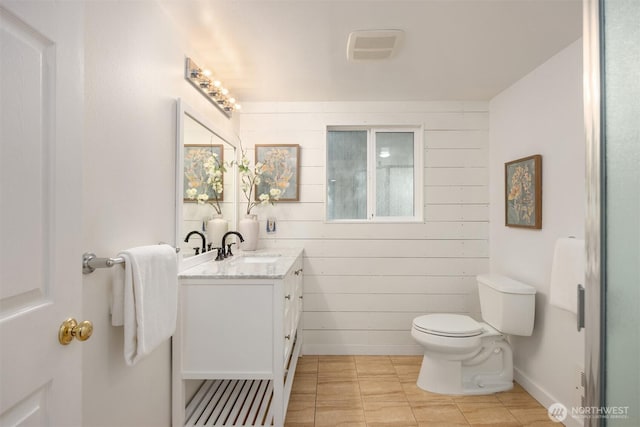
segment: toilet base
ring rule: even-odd
[[[466,360],[450,360],[434,356],[428,352],[425,353],[417,382],[417,386],[422,389],[433,393],[457,395],[484,395],[513,389],[513,376],[512,353],[510,348],[506,342],[494,342],[473,358]]]

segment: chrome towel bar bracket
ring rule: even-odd
[[[97,258],[94,253],[84,253],[83,255],[82,268],[83,274],[89,274],[93,272],[96,268],[104,268],[111,267],[116,264],[124,263],[124,259],[122,257],[108,258]]]
[[[82,255],[82,270],[83,274],[90,274],[98,268],[106,268],[111,267],[116,264],[121,264],[125,262],[124,258],[120,257],[106,258],[99,258],[93,253],[87,252]],[[175,248],[177,254],[180,250],[180,248]]]

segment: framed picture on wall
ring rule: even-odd
[[[280,191],[280,196],[277,202],[299,201],[300,146],[297,144],[255,145],[255,161],[263,164],[263,172],[261,181],[257,186],[257,190],[255,196],[258,201],[261,194],[269,193],[271,190]]]
[[[221,202],[224,198],[224,192],[216,192],[214,186],[206,184],[209,178],[205,167],[205,162],[215,155],[215,159],[218,165],[224,165],[224,147],[220,144],[184,144],[184,161],[183,172],[184,170],[183,198],[185,202],[198,202],[198,195],[207,194],[209,202],[216,199]],[[224,174],[223,172],[219,179],[222,187]]]
[[[509,227],[516,227],[536,229],[542,229],[542,155],[534,155],[505,163],[505,225]]]

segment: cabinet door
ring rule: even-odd
[[[211,285],[193,285],[183,286],[182,295],[183,372],[185,377],[204,378],[229,378],[264,377],[273,371],[273,313],[272,300],[273,286],[264,284],[248,285],[227,284]],[[242,373],[242,377],[236,375]]]

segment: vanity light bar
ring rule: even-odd
[[[212,79],[210,71],[201,69],[191,58],[186,57],[185,78],[188,81],[211,102],[223,112],[226,116],[231,117],[233,111],[241,110],[241,106],[236,102],[235,98],[231,97],[228,90],[223,87],[220,81]]]

